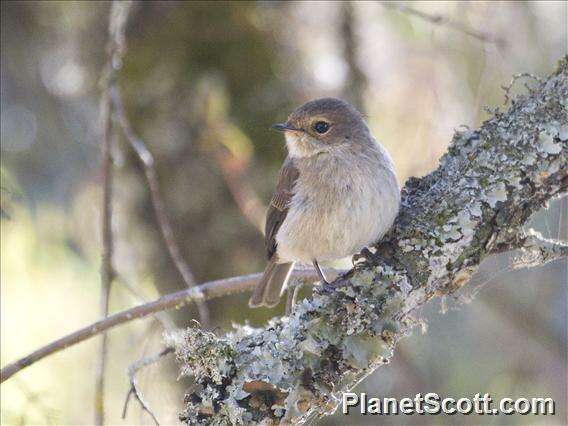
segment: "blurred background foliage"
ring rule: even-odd
[[[281,136],[268,130],[272,123],[282,121],[292,109],[310,98],[332,95],[348,99],[364,111],[375,134],[393,155],[401,181],[433,171],[457,126],[478,126],[487,116],[483,106],[503,107],[503,86],[520,71],[546,76],[567,49],[567,3],[560,2],[430,2],[426,3],[254,2],[138,2],[127,29],[128,48],[118,79],[131,122],[154,155],[165,204],[183,254],[199,282],[262,270],[265,261],[263,240],[255,224],[261,222],[285,152]],[[1,365],[98,318],[100,246],[100,131],[98,121],[98,84],[105,57],[109,3],[97,2],[11,2],[1,2],[1,177],[2,181],[1,266]],[[554,417],[506,416],[475,418],[464,416],[381,418],[350,417],[350,424],[521,424],[567,424],[567,310],[566,261],[536,270],[507,272],[507,255],[487,260],[478,274],[456,299],[429,306],[423,313],[428,330],[403,341],[390,367],[379,370],[360,387],[367,393],[386,396],[412,396],[419,391],[457,397],[489,392],[495,397],[550,396],[558,403]],[[111,311],[121,310],[140,302],[127,289],[134,286],[149,299],[184,287],[160,238],[140,164],[122,139],[116,139],[113,154],[117,170],[114,194],[117,280],[112,292]],[[88,424],[92,422],[96,340],[90,340],[36,364],[1,386],[1,424]],[[126,366],[161,347],[161,327],[149,318],[110,331],[110,361],[106,395],[109,424],[151,423],[151,419],[133,403],[125,420],[119,418],[128,386]],[[187,383],[176,381],[176,368],[170,359],[141,373],[140,380],[147,399],[162,423],[175,423]],[[261,324],[284,309],[250,311],[246,306],[247,295],[237,295],[210,302],[214,327],[229,328],[232,321]],[[566,199],[555,201],[533,221],[545,236],[566,238]],[[187,326],[197,312],[186,306],[172,314],[178,326]],[[405,7],[449,20],[460,28],[422,18]],[[327,418],[324,424],[345,424],[344,417]],[[475,29],[483,38],[465,34],[464,29]],[[479,291],[474,303],[462,305]],[[526,90],[521,82],[513,92]]]

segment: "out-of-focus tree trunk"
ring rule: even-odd
[[[358,28],[356,20],[356,3],[346,2],[342,4],[341,13],[341,38],[344,43],[343,49],[344,57],[348,67],[348,73],[346,79],[346,85],[344,89],[345,94],[345,98],[363,112],[365,111],[364,98],[367,83],[366,78],[357,60],[358,47],[356,29]]]

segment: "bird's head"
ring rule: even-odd
[[[284,132],[289,152],[292,157],[307,157],[324,152],[329,152],[340,147],[361,143],[366,143],[371,139],[369,131],[361,113],[354,107],[347,102],[334,98],[321,98],[306,103],[292,112],[285,123],[276,124],[272,126],[273,129]]]

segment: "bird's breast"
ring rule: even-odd
[[[382,236],[391,225],[398,209],[398,186],[392,172],[371,161],[358,161],[347,158],[327,158],[319,164],[315,162],[299,168],[299,177],[294,187],[294,194],[290,202],[288,214],[277,235],[278,254],[280,258],[308,263],[315,259],[322,261],[339,259],[353,254]]]

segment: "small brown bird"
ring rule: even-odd
[[[249,301],[249,307],[267,306],[271,307],[277,304],[296,262],[313,264],[322,282],[327,282],[319,263],[351,256],[382,237],[392,225],[399,209],[400,191],[392,161],[388,153],[373,137],[362,116],[353,106],[339,99],[324,98],[308,102],[293,112],[285,123],[273,125],[274,129],[284,132],[289,154],[281,168],[279,180],[268,210],[265,229],[268,264]]]

